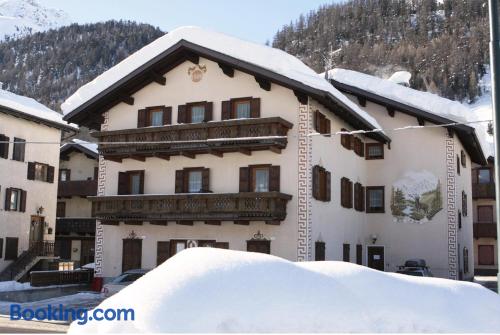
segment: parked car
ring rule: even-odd
[[[105,297],[109,297],[118,292],[125,287],[131,284],[148,272],[150,270],[142,269],[136,269],[132,270],[129,270],[116,277],[109,282],[103,285],[101,292]]]
[[[413,276],[426,277],[433,277],[432,273],[429,268],[428,268],[424,259],[409,259],[411,260],[407,260],[403,266],[399,266],[399,270],[396,272],[399,273]]]

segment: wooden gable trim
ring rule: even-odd
[[[234,68],[231,67],[226,65],[226,64],[218,62],[218,66],[220,67],[224,74],[231,78],[235,77],[234,76]]]

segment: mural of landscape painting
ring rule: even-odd
[[[421,224],[431,221],[434,216],[442,209],[442,199],[441,184],[439,179],[427,170],[413,171],[408,172],[400,179],[395,182],[392,187],[391,200],[391,210],[396,222],[418,223]]]

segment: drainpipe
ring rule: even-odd
[[[498,242],[500,237],[500,206],[498,206],[498,201],[500,198],[500,142],[500,82],[498,77],[500,69],[500,39],[499,0],[489,0],[490,35],[490,61],[491,75],[493,116],[495,149],[495,188],[497,205],[496,203],[497,231],[497,265],[500,258],[500,246]],[[500,293],[500,270],[497,274],[498,288],[498,293]]]

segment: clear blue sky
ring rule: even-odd
[[[230,0],[119,0],[38,0],[44,6],[65,10],[74,22],[81,23],[87,23],[115,19],[131,20],[151,24],[167,31],[183,25],[194,25],[215,30],[260,43],[271,40],[275,32],[285,24],[297,18],[302,13],[306,13],[324,4],[336,2],[340,0],[252,0],[248,1]]]

